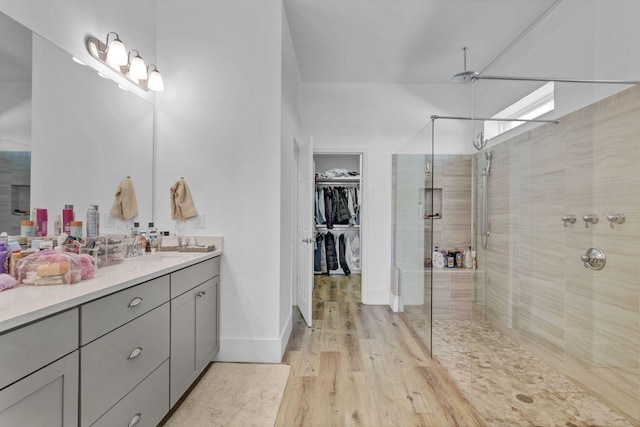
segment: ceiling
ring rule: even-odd
[[[640,15],[640,1],[636,0],[285,0],[285,9],[303,83],[447,83],[453,75],[464,70],[462,46],[467,46],[468,69],[487,74],[572,77],[639,80],[640,67],[636,16]]]
[[[285,0],[285,7],[303,83],[436,83],[448,81],[456,73],[464,70],[462,46],[468,46],[468,67],[480,72],[547,10],[551,13],[560,0]]]

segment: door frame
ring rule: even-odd
[[[321,154],[325,155],[329,154],[344,155],[350,154],[361,156],[361,171],[360,169],[361,178],[360,189],[362,209],[360,213],[360,237],[361,259],[361,302],[365,302],[368,289],[367,285],[369,273],[367,268],[369,257],[368,248],[364,242],[369,242],[369,237],[368,233],[369,229],[368,224],[369,213],[368,198],[368,181],[367,177],[368,153],[368,149],[363,147],[319,147],[315,145],[317,142],[314,138],[313,154]],[[297,218],[293,226],[297,231]]]

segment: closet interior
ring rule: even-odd
[[[362,154],[336,154],[314,153],[315,184],[315,221],[316,241],[314,257],[314,274],[319,275],[344,275],[361,274],[361,253],[360,249],[362,193]]]

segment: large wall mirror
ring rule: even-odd
[[[152,221],[153,167],[153,105],[131,92],[120,89],[114,81],[100,77],[93,68],[75,63],[69,54],[0,12],[0,231],[18,235],[20,219],[28,218],[28,212],[36,207],[48,209],[50,235],[56,214],[60,214],[65,204],[73,204],[77,219],[84,221],[88,204],[98,204],[101,211],[101,233],[125,232],[132,223],[109,219],[109,214],[118,184],[127,176],[131,177],[136,191],[139,215],[132,220],[144,223]]]

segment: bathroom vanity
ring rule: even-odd
[[[219,350],[220,250],[206,253],[188,253],[166,252],[129,259],[118,265],[98,269],[95,278],[70,285],[20,287],[0,293],[0,425],[99,426],[156,426],[188,389]]]

